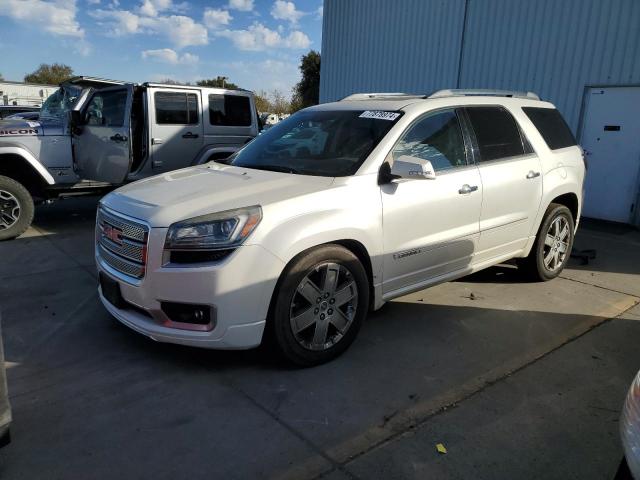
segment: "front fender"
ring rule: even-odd
[[[348,221],[345,217],[348,213],[341,209],[339,210],[328,210],[303,214],[288,219],[270,232],[262,239],[261,244],[287,264],[296,256],[304,251],[322,244],[333,243],[341,241],[356,241],[364,247],[369,255],[375,280],[379,278],[382,266],[381,255],[382,248],[381,241],[381,225],[373,219],[362,218],[357,220]]]
[[[0,155],[6,154],[18,156],[31,165],[31,166],[44,181],[49,185],[52,185],[56,182],[48,171],[33,155],[30,151],[24,148],[16,146],[0,146]]]

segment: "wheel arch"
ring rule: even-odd
[[[550,201],[548,206],[553,203],[560,204],[566,206],[570,210],[575,224],[577,225],[579,209],[579,203],[578,196],[573,192],[569,192],[557,196]]]
[[[231,146],[209,145],[210,146],[205,146],[203,150],[197,155],[191,165],[200,165],[210,161],[215,160],[223,159],[227,158],[234,153],[239,150],[239,146]]]
[[[0,174],[13,179],[23,184],[32,195],[40,195],[48,185],[53,185],[55,182],[53,178],[43,165],[39,163],[31,153],[20,147],[0,147]]]
[[[547,195],[541,204],[538,216],[535,225],[535,229],[532,233],[523,252],[523,257],[528,256],[534,244],[545,217],[547,211],[550,205],[554,203],[560,204],[566,206],[571,212],[574,222],[574,226],[577,230],[580,212],[580,200],[575,191],[566,186],[563,188],[559,188]]]
[[[272,317],[276,296],[282,282],[285,277],[285,273],[291,264],[298,260],[301,257],[318,248],[333,245],[341,246],[355,255],[362,264],[367,275],[369,290],[369,300],[370,306],[374,305],[374,277],[372,264],[369,252],[364,244],[359,241],[354,239],[346,238],[328,241],[304,249],[298,252],[289,259],[282,270],[271,293],[268,310],[268,318],[267,322],[270,323],[269,319]]]

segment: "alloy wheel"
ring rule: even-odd
[[[9,192],[4,190],[0,190],[0,231],[8,229],[17,223],[20,217],[20,213],[21,209],[20,204],[15,196]]]
[[[543,261],[545,268],[552,272],[560,268],[563,264],[569,249],[570,235],[570,228],[568,220],[563,216],[557,216],[550,225],[545,237],[543,253]]]
[[[317,265],[305,276],[296,289],[290,307],[290,325],[296,341],[305,349],[317,351],[327,350],[341,340],[352,325],[355,317],[358,304],[358,289],[352,273],[344,265],[328,262]]]

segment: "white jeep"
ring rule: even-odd
[[[243,349],[260,345],[267,331],[286,358],[301,365],[315,365],[337,356],[352,343],[369,309],[379,309],[385,301],[516,258],[527,273],[542,281],[556,277],[568,261],[580,214],[585,167],[581,150],[557,109],[530,93],[447,90],[426,97],[400,94],[357,94],[339,102],[310,107],[277,124],[228,159],[169,173],[124,186],[102,199],[97,216],[96,259],[100,275],[100,300],[119,321],[155,340],[209,348]],[[308,149],[308,131],[322,144]]]

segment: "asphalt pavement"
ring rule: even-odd
[[[575,259],[559,279],[545,283],[526,283],[512,265],[500,266],[390,302],[368,318],[353,346],[337,360],[313,369],[294,369],[261,349],[242,352],[217,352],[156,343],[120,325],[108,315],[97,298],[93,250],[96,198],[78,198],[38,208],[34,227],[18,240],[0,243],[0,306],[14,420],[11,445],[0,451],[0,479],[274,478],[612,478],[622,455],[617,421],[626,391],[639,366],[640,310],[640,233],[629,228],[589,223],[580,228],[576,244],[579,249],[597,249],[597,258],[586,265]],[[440,442],[448,453],[435,450]]]

